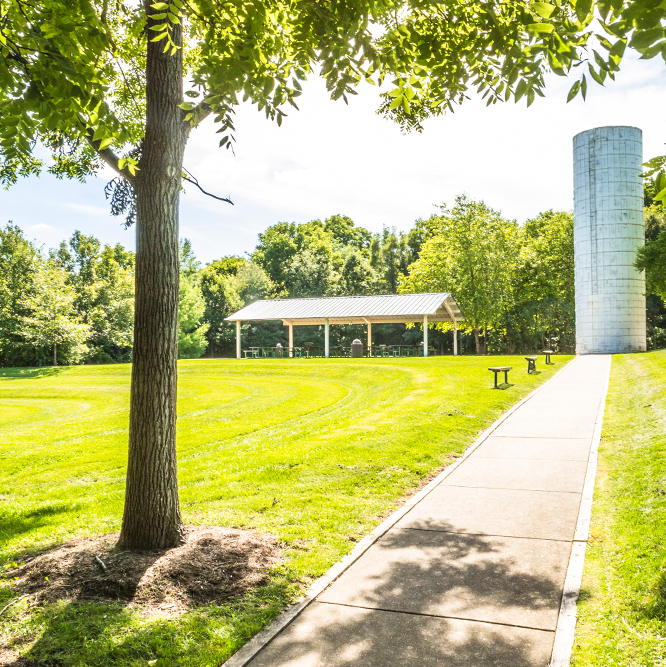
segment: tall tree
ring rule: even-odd
[[[10,222],[0,230],[0,365],[4,366],[19,365],[36,361],[33,351],[27,352],[25,345],[25,340],[21,333],[23,325],[23,318],[29,314],[25,299],[34,295],[36,290],[35,278],[42,262],[42,258],[36,247],[25,238],[21,229]]]
[[[500,214],[479,201],[475,201],[463,195],[456,198],[455,205],[450,211],[442,205],[435,235],[422,246],[420,258],[410,266],[410,274],[400,284],[400,292],[425,292],[434,291],[453,292],[465,317],[465,325],[471,329],[474,335],[477,354],[484,354],[486,350],[487,332],[490,327],[502,326],[504,313],[511,306],[513,298],[511,281],[518,259],[519,248],[517,223],[502,218]]]
[[[67,282],[67,275],[63,269],[50,262],[43,262],[39,265],[35,280],[35,291],[25,298],[23,306],[29,313],[22,318],[22,328],[20,334],[28,343],[38,350],[50,351],[52,355],[52,362],[55,367],[61,359],[63,363],[77,363],[84,357],[88,350],[86,343],[90,330],[89,326],[81,321],[75,309],[76,292]]]
[[[51,259],[66,271],[68,284],[74,288],[76,295],[74,306],[82,321],[89,326],[88,352],[85,358],[97,362],[114,362],[130,361],[133,340],[134,294],[134,253],[126,250],[119,243],[114,247],[107,245],[102,248],[98,238],[84,234],[76,230],[68,242],[63,241],[57,250],[51,252]]]
[[[541,349],[547,344],[560,349],[570,349],[573,344],[575,329],[574,243],[573,230],[573,215],[569,212],[555,212],[551,210],[540,214],[535,218],[528,220],[520,230],[520,256],[512,279],[514,294],[514,305],[508,314],[507,328],[508,348]]]
[[[136,291],[127,484],[120,545],[126,548],[172,547],[183,539],[177,484],[176,455],[176,375],[179,289],[178,208],[182,178],[193,181],[183,170],[183,157],[190,130],[212,114],[224,134],[221,146],[233,141],[233,110],[241,98],[250,100],[281,124],[287,102],[295,107],[302,80],[316,68],[321,73],[333,98],[346,98],[362,79],[377,83],[388,77],[396,77],[386,100],[387,112],[399,110],[416,120],[428,109],[452,108],[470,87],[483,91],[490,101],[541,94],[544,68],[570,66],[579,59],[594,3],[578,1],[575,16],[568,5],[516,0],[490,4],[484,0],[423,1],[375,0],[309,2],[298,0],[178,0],[130,2],[126,0],[2,0],[0,7],[0,152],[0,180],[9,185],[22,175],[38,172],[46,165],[32,152],[37,143],[50,149],[55,161],[47,168],[59,177],[84,178],[106,164],[119,175],[109,186],[113,212],[127,214],[128,225],[137,221]]]
[[[201,289],[200,278],[196,275],[182,274],[180,279],[179,310],[178,352],[179,358],[200,358],[209,344],[205,336],[211,324],[203,321],[206,305]]]

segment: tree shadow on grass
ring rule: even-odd
[[[505,390],[515,386],[514,384],[501,382],[500,384],[499,382],[497,387],[493,387],[493,389]]]
[[[241,645],[279,613],[290,601],[291,585],[284,580],[267,584],[241,598],[214,606],[196,608],[179,617],[168,618],[140,619],[137,614],[127,603],[105,604],[88,601],[76,601],[47,608],[44,613],[46,627],[38,640],[26,654],[9,663],[6,667],[69,667],[75,665],[89,667],[119,667],[153,665],[157,667],[173,667],[179,665],[208,665],[218,667]]]
[[[442,532],[442,524],[431,530],[391,530],[249,663],[248,667],[464,667],[546,667],[550,659],[554,624],[560,604],[564,567],[561,576],[540,569],[532,556],[532,567],[520,567],[521,552],[505,554],[500,552],[502,538]]]
[[[23,512],[14,510],[9,508],[0,510],[0,542],[28,533],[51,523],[51,518],[59,515],[78,511],[81,505],[74,505],[62,503],[47,505]],[[23,556],[34,552],[34,550],[18,555],[19,559]]]
[[[194,529],[186,544],[173,550],[153,552],[112,552],[109,537],[73,542],[48,551],[33,570],[25,570],[18,583],[28,592],[39,591],[37,599],[44,603],[35,620],[41,627],[38,639],[23,656],[16,658],[9,667],[64,667],[72,665],[105,666],[145,665],[151,659],[159,666],[183,664],[220,664],[239,643],[243,642],[289,601],[292,586],[286,581],[266,583],[266,554],[256,555],[261,536],[231,529]],[[107,569],[103,572],[94,563],[94,556],[101,547],[101,539],[107,540],[107,552],[100,554]],[[219,537],[221,531],[240,534],[234,542]],[[217,543],[208,536],[211,530],[218,530]],[[45,574],[49,574],[50,584],[44,588]]]
[[[0,378],[13,379],[34,379],[57,376],[65,372],[69,367],[55,366],[48,366],[46,367],[12,368],[0,368]]]

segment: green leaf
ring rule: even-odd
[[[581,84],[581,88],[580,88],[583,99],[584,101],[586,97],[587,87],[587,85],[586,76],[584,75],[583,74]]]
[[[552,24],[544,23],[534,23],[526,26],[526,29],[529,34],[537,37],[544,34],[549,34],[553,32],[555,28]]]
[[[107,132],[105,127],[103,126],[99,126],[94,132],[93,137],[93,141],[98,141],[104,138],[105,137]]]
[[[547,19],[551,17],[556,8],[554,5],[548,3],[542,2],[534,2],[532,5],[532,9],[540,16]]]
[[[606,20],[609,13],[612,7],[610,0],[598,0],[597,5],[601,16],[604,21]]]
[[[515,102],[517,103],[523,96],[527,90],[527,82],[525,79],[521,79],[518,84],[516,88],[515,95]]]
[[[572,4],[576,12],[577,17],[580,22],[584,22],[588,17],[592,9],[593,4],[593,0],[572,0]]]
[[[580,89],[581,85],[581,81],[576,81],[573,85],[570,90],[567,97],[567,103],[574,99],[578,93]]]
[[[399,95],[399,96],[395,98],[389,107],[391,110],[395,109],[402,104],[402,94]]]
[[[162,33],[158,35],[150,41],[155,42],[167,37],[167,32],[162,32]]]
[[[666,188],[664,188],[653,197],[654,200],[661,201],[662,203],[666,203]]]
[[[645,59],[645,60],[653,58],[661,54],[666,47],[666,42],[662,41],[647,48],[642,51],[641,59]]]
[[[597,64],[600,69],[601,70],[606,71],[608,70],[608,66],[605,60],[598,54],[596,50],[594,50],[594,57]]]
[[[602,69],[598,74],[591,63],[588,66],[589,72],[592,77],[599,85],[603,85],[606,73]]]
[[[616,58],[618,63],[622,57],[626,48],[626,39],[620,39],[612,46],[609,52],[609,56],[612,56]]]
[[[113,143],[113,137],[109,136],[104,139],[101,142],[98,150],[102,150],[107,147],[111,144]]]
[[[194,102],[184,102],[180,104],[179,103],[179,108],[185,110],[185,111],[189,111],[193,109],[196,105],[196,103]]]
[[[658,173],[655,179],[655,190],[660,191],[666,188],[666,172],[662,171]]]
[[[629,45],[640,51],[647,48],[664,36],[664,28],[659,27],[646,30],[635,30],[630,42]]]
[[[666,156],[658,156],[651,159],[640,165],[646,167],[653,169],[658,169],[663,166],[666,162]]]

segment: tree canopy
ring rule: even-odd
[[[600,82],[617,71],[627,40],[647,57],[661,53],[657,33],[663,11],[646,0],[629,2],[548,2],[457,0],[450,2],[383,0],[309,2],[288,0],[232,0],[221,5],[205,0],[130,3],[122,0],[50,0],[39,3],[3,0],[0,27],[0,108],[3,118],[0,143],[4,159],[0,179],[10,184],[19,176],[46,168],[58,176],[82,179],[106,163],[131,182],[137,175],[146,123],[146,43],[149,39],[174,56],[182,52],[185,91],[180,103],[184,133],[211,114],[220,127],[222,146],[233,141],[233,107],[248,99],[280,124],[289,105],[296,107],[303,80],[315,71],[323,76],[333,99],[348,97],[360,81],[389,84],[381,110],[407,127],[419,127],[423,118],[451,108],[475,88],[491,103],[511,98],[532,101],[544,91],[543,71],[564,73],[587,57],[586,48],[594,36],[602,48],[588,64],[589,74]],[[612,42],[591,29],[595,8],[607,21],[603,30],[616,41]],[[55,160],[49,166],[32,153],[36,141],[49,148]],[[115,200],[117,210],[127,210],[132,198],[124,187]],[[585,95],[585,76],[577,89]]]

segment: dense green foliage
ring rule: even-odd
[[[99,362],[128,360],[131,352],[133,316],[133,255],[120,246],[100,248],[99,240],[76,232],[68,244],[64,243],[47,258],[26,239],[19,228],[10,223],[0,230],[0,286],[0,364],[5,366],[79,363],[84,360]]]
[[[76,296],[74,303],[75,310],[90,330],[87,344],[89,348],[86,359],[96,362],[113,362],[130,360],[133,336],[134,290],[133,281],[134,254],[124,249],[121,245],[101,247],[97,238],[75,231],[68,243],[62,242],[57,251],[51,253],[53,261],[63,268],[67,277],[67,283],[75,290]]]
[[[666,213],[661,206],[654,205],[646,208],[646,244],[638,252],[636,267],[646,272],[646,287],[649,293],[656,294],[666,301]]]
[[[179,362],[178,415],[179,481],[185,522],[192,524],[243,527],[274,535],[286,545],[286,563],[272,572],[272,585],[242,599],[197,608],[183,616],[167,619],[141,617],[140,610],[119,603],[105,604],[76,601],[29,607],[24,599],[3,613],[0,635],[2,645],[16,639],[28,659],[64,667],[140,667],[155,659],[157,667],[218,665],[281,609],[293,593],[327,570],[400,503],[405,494],[437,469],[450,463],[500,414],[558,370],[566,358],[534,375],[514,371],[513,386],[505,391],[493,391],[487,359],[442,357],[426,359],[374,360],[288,360]],[[38,549],[79,537],[110,533],[120,528],[127,443],[130,367],[126,365],[0,370],[0,565]],[[7,582],[0,589],[0,609],[15,596]],[[523,358],[505,357],[495,361],[523,368]]]
[[[619,667],[655,667],[666,663],[666,574],[664,567],[666,552],[666,396],[663,379],[666,374],[666,351],[656,351],[638,355],[614,355],[605,413],[592,515],[590,540],[587,549],[572,666],[578,667],[615,665]]]
[[[647,179],[645,186],[645,245],[638,250],[635,266],[640,270],[645,271],[647,296],[647,326],[648,348],[666,347],[666,213],[661,204],[655,203],[653,198],[656,192],[656,187],[653,179]]]
[[[571,213],[544,213],[520,227],[513,221],[507,220],[483,203],[460,196],[451,210],[442,205],[440,215],[432,217],[427,223],[428,237],[422,248],[420,257],[409,269],[409,275],[400,283],[402,292],[451,291],[455,296],[467,320],[460,327],[473,331],[477,353],[485,353],[487,348],[507,351],[543,349],[545,345],[568,350],[573,347],[574,313],[573,221]],[[449,329],[451,325],[443,323],[440,328]]]

